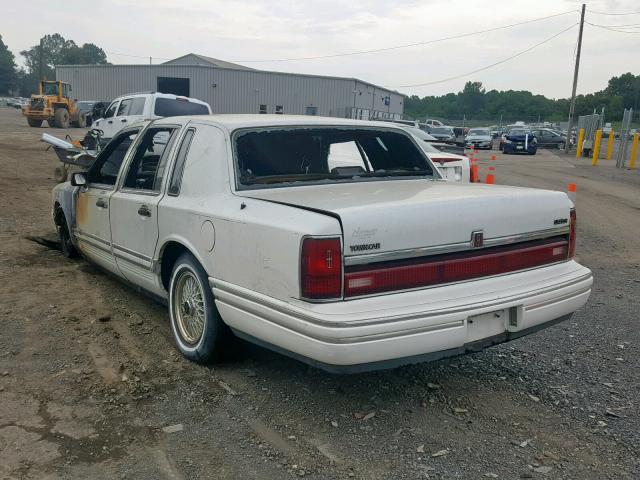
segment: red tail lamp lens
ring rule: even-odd
[[[342,293],[342,261],[341,242],[339,238],[305,238],[302,245],[301,258],[301,292],[303,298],[312,299],[340,298]]]
[[[571,208],[570,213],[570,229],[569,240],[568,259],[575,257],[576,243],[576,222],[577,224],[576,210]]]

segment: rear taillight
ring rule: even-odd
[[[308,299],[321,299],[340,298],[342,294],[342,261],[341,242],[340,238],[314,238],[310,237],[303,240],[301,252],[301,297]]]
[[[461,281],[507,273],[554,263],[566,260],[569,248],[566,239],[555,239],[490,249],[489,251],[473,251],[428,258],[423,260],[401,261],[394,265],[389,263],[376,267],[349,267],[345,273],[344,297],[349,297],[373,294],[388,291],[409,289]]]
[[[575,256],[576,244],[576,223],[577,221],[576,216],[576,212],[575,208],[570,210],[570,228],[569,239],[568,258],[570,259]]]

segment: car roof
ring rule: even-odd
[[[214,114],[212,115],[197,115],[178,117],[169,117],[155,120],[155,124],[183,122],[192,121],[200,123],[207,123],[225,128],[230,131],[242,128],[248,128],[300,126],[326,126],[349,127],[362,127],[391,129],[398,131],[406,131],[405,129],[387,122],[381,122],[329,117],[298,115],[258,114]]]

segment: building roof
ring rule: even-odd
[[[241,65],[206,56],[193,53],[189,53],[182,56],[162,63],[165,65],[199,65],[241,70],[255,70],[252,68]]]

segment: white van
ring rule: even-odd
[[[167,117],[187,115],[211,115],[211,109],[208,103],[196,99],[164,93],[150,92],[146,93],[134,93],[115,98],[105,111],[104,117],[93,122],[91,128],[103,131],[102,140],[106,142],[113,138],[118,131],[127,126],[139,121]]]

